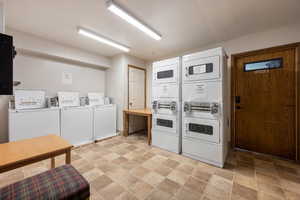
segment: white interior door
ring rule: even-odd
[[[145,72],[144,70],[131,67],[129,67],[129,100],[128,105],[129,103],[129,109],[141,109],[145,108],[145,77]]]
[[[128,79],[129,87],[128,96],[129,94],[128,103],[129,109],[141,109],[145,108],[145,79],[145,72],[144,70],[132,67],[129,66]],[[145,129],[145,122],[143,117],[135,116],[130,116],[129,131],[130,133],[140,131]]]

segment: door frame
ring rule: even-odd
[[[295,149],[296,155],[296,160],[300,162],[300,126],[299,122],[300,118],[300,42],[296,43],[295,43],[268,48],[257,50],[240,53],[231,55],[231,111],[231,147],[235,149],[236,143],[236,132],[235,127],[236,121],[235,110],[236,104],[235,106],[235,101],[237,81],[236,73],[237,69],[237,59],[248,56],[256,55],[262,53],[270,53],[282,50],[294,49],[296,54],[295,57],[296,58],[295,63],[295,85],[296,83],[295,90],[296,100],[295,129],[296,145]]]
[[[128,110],[129,108],[129,97],[130,99],[129,94],[129,74],[130,68],[138,69],[139,70],[143,70],[144,72],[145,77],[144,84],[144,88],[145,86],[144,91],[145,91],[144,98],[144,108],[146,108],[147,94],[147,72],[145,68],[135,66],[131,65],[128,65],[127,72],[127,90],[128,92],[127,97],[128,95],[127,102],[128,100],[127,105]]]

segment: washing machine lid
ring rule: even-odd
[[[61,108],[66,107],[76,107],[80,106],[80,104],[79,93],[77,92],[58,92],[59,107]]]
[[[89,105],[91,106],[95,106],[104,105],[104,94],[102,93],[88,93]]]

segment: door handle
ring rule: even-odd
[[[238,110],[243,108],[240,106],[236,106],[237,111]]]

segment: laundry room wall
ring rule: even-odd
[[[48,96],[55,96],[58,91],[75,91],[79,92],[81,96],[85,96],[89,92],[101,92],[105,93],[106,85],[106,72],[105,70],[111,66],[111,59],[107,57],[92,54],[37,37],[11,29],[7,28],[5,33],[14,36],[14,44],[18,52],[17,56],[14,60],[14,80],[22,83],[14,89],[38,89],[45,90]],[[8,141],[8,102],[9,96],[0,96],[0,143]],[[67,80],[63,78],[66,74],[71,75],[72,79]]]
[[[128,65],[132,65],[143,68],[146,68],[146,61],[129,55],[123,54],[113,56],[112,61],[112,67],[107,70],[107,75],[106,90],[108,96],[112,97],[113,103],[117,104],[117,128],[119,131],[123,131],[123,109],[127,108],[128,102]],[[142,129],[145,125],[143,119],[139,117],[134,117],[130,118],[130,122],[134,121],[134,123],[130,123],[130,132]],[[134,127],[131,125],[135,125]]]

